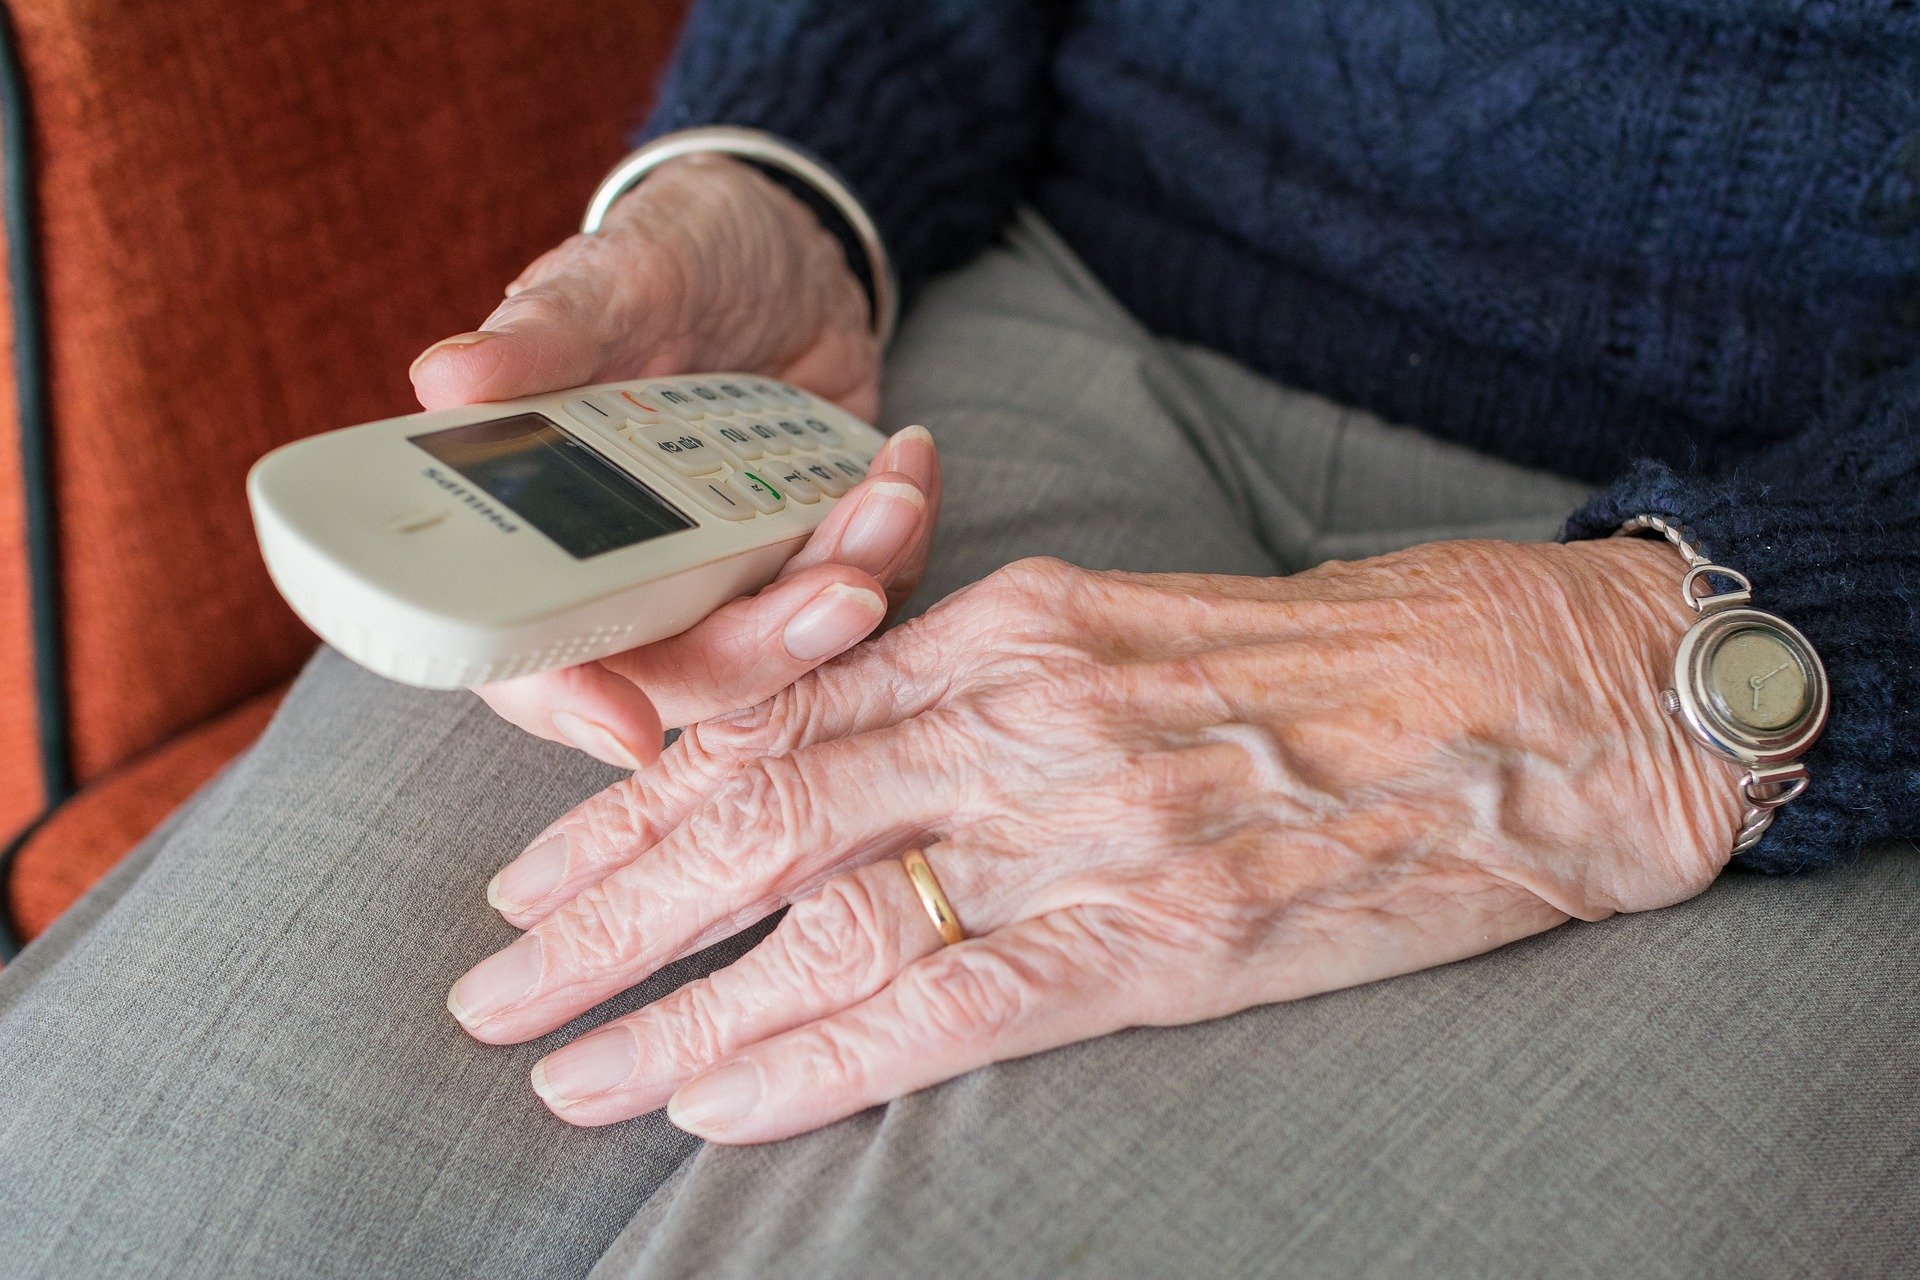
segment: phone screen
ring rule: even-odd
[[[585,559],[694,527],[695,522],[628,473],[619,468],[536,412],[410,436],[410,441],[504,505],[575,558]]]

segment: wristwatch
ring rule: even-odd
[[[1733,848],[1735,855],[1756,845],[1781,807],[1803,793],[1809,782],[1808,770],[1798,760],[1823,732],[1830,695],[1824,665],[1806,637],[1782,618],[1751,606],[1751,582],[1741,573],[1709,561],[1690,532],[1664,516],[1643,514],[1627,520],[1616,533],[1622,535],[1658,534],[1676,547],[1688,565],[1679,587],[1683,598],[1700,616],[1682,636],[1676,655],[1672,686],[1663,693],[1664,710],[1680,719],[1691,736],[1715,754],[1746,768],[1739,786],[1746,805]],[[1734,590],[1716,591],[1712,578],[1737,585]]]

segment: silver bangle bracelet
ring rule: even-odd
[[[873,328],[882,349],[889,343],[897,321],[898,287],[876,224],[844,181],[820,158],[767,132],[742,127],[713,125],[693,128],[662,135],[629,154],[603,181],[593,196],[581,225],[583,234],[597,234],[615,202],[657,167],[673,159],[700,153],[717,153],[738,156],[786,173],[809,186],[831,205],[851,228],[866,258],[871,275]]]

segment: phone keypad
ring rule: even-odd
[[[695,380],[669,379],[627,389],[582,393],[562,402],[566,415],[675,476],[699,504],[720,519],[737,522],[780,512],[792,504],[809,505],[841,497],[863,478],[877,446],[862,432],[851,432],[827,420],[809,395],[771,380],[724,376]]]

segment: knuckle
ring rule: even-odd
[[[779,870],[791,864],[796,849],[818,846],[827,836],[824,812],[815,799],[804,767],[792,755],[758,757],[739,766],[732,778],[715,793],[713,801],[688,820],[687,831],[696,844],[719,856],[732,877],[755,881],[772,880],[775,888],[785,888]]]
[[[569,859],[577,859],[583,867],[597,868],[624,862],[631,851],[651,845],[657,839],[649,793],[636,777],[614,784],[548,829],[547,835],[565,838]]]
[[[1010,562],[991,577],[1012,590],[1028,593],[1049,593],[1066,584],[1074,577],[1084,572],[1061,558],[1047,556],[1033,556]]]
[[[790,752],[814,738],[817,725],[827,706],[817,678],[808,675],[759,704],[758,740],[764,754]]]
[[[591,238],[576,232],[538,256],[509,285],[506,292],[509,297],[541,284],[552,278],[591,247]]]
[[[810,983],[839,992],[856,991],[863,995],[883,987],[899,969],[899,950],[881,905],[858,876],[842,876],[828,882],[817,894],[794,905],[779,927],[783,959],[794,975]]]
[[[550,958],[550,971],[583,977],[615,970],[636,953],[640,939],[634,915],[607,886],[597,886],[579,894],[535,928]]]
[[[1030,975],[1003,954],[983,952],[940,952],[931,962],[908,969],[901,977],[899,998],[909,1022],[956,1040],[992,1039],[1007,1029],[1030,1005],[1035,989]]]
[[[1022,613],[1038,613],[1044,616],[1057,612],[1063,600],[1070,597],[1083,571],[1065,561],[1051,557],[1029,557],[1004,566],[985,579],[986,593],[1001,608],[1010,608]]]
[[[905,620],[838,659],[833,676],[842,705],[858,705],[865,699],[875,699],[885,706],[904,694],[947,687],[955,672],[976,656],[964,647],[953,644],[949,631],[954,612],[944,603],[924,615]],[[820,716],[828,704],[824,695],[815,702],[810,713]],[[810,676],[795,688],[810,683],[825,684],[826,674]]]
[[[729,1038],[725,1030],[730,1021],[730,1012],[711,977],[691,983],[676,994],[653,1029],[660,1051],[671,1060],[690,1067],[715,1061],[729,1051]]]
[[[525,325],[547,328],[565,327],[574,321],[576,309],[571,294],[554,283],[545,283],[521,290],[501,304],[494,314],[493,320],[498,324]]]
[[[969,724],[970,737],[1001,741],[1005,750],[1019,754],[1039,752],[1035,759],[1079,772],[1109,765],[1113,748],[1131,753],[1130,739],[1136,733],[1125,690],[1119,686],[1125,675],[1095,656],[1066,647],[1039,652],[1010,653],[1002,657],[993,673],[955,701],[952,711]]]
[[[768,754],[774,711],[771,699],[737,712],[689,725],[683,729],[678,746],[679,752],[691,763],[710,773],[730,769],[745,759]]]
[[[828,1020],[799,1033],[793,1045],[795,1064],[794,1078],[837,1085],[861,1097],[870,1096],[872,1073],[872,1057],[877,1047],[863,1029]]]
[[[813,740],[829,705],[816,677],[809,675],[749,707],[683,728],[681,751],[693,762],[715,769],[729,768],[746,759],[787,754]]]

